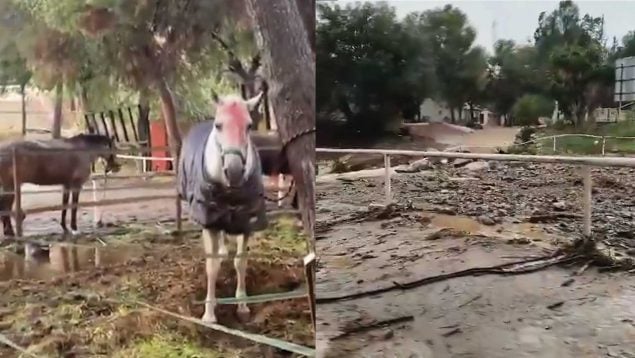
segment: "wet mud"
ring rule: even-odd
[[[394,199],[403,209],[381,217],[374,214],[373,203],[383,202],[383,178],[369,175],[357,178],[352,172],[340,178],[318,179],[318,249],[321,255],[317,278],[318,298],[338,296],[375,289],[469,268],[490,266],[544,255],[579,237],[581,230],[581,189],[575,169],[552,166],[521,166],[493,165],[477,170],[454,168],[410,174],[395,174],[393,184]],[[320,357],[510,357],[635,357],[635,310],[630,305],[635,295],[632,272],[598,272],[597,268],[564,265],[518,276],[485,275],[456,278],[406,290],[397,289],[356,299],[318,304],[318,349]],[[596,171],[594,175],[594,229],[606,244],[613,247],[616,255],[629,257],[635,244],[627,235],[633,232],[632,172],[628,170]],[[399,323],[379,324],[394,320]]]

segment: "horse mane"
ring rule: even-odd
[[[111,146],[113,141],[108,136],[100,134],[90,134],[82,133],[65,139],[67,141],[73,143],[79,143],[77,142],[83,143],[88,145]]]

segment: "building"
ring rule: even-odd
[[[425,99],[420,107],[420,113],[421,121],[428,122],[439,122],[444,121],[449,122],[451,118],[451,115],[449,107],[443,103],[432,99]],[[474,106],[474,116],[482,126],[496,126],[503,125],[502,118],[495,113],[486,108],[482,108],[478,106]],[[470,106],[466,103],[462,109],[463,111],[462,116],[463,122],[467,122],[471,118],[470,113]],[[457,116],[457,122],[458,120],[458,114]]]

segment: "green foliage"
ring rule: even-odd
[[[319,75],[316,79],[317,111],[321,113],[341,113],[349,127],[363,134],[376,134],[384,129],[391,120],[397,118],[401,112],[405,117],[413,117],[423,99],[429,95],[432,85],[433,72],[430,62],[428,39],[414,19],[406,19],[403,23],[397,20],[394,9],[383,3],[365,3],[345,6],[319,4],[318,9],[320,17],[317,27],[316,65]]]
[[[513,119],[513,125],[529,126],[538,124],[538,118],[551,115],[554,109],[554,104],[551,100],[540,95],[524,95],[517,100],[512,109]]]
[[[427,11],[422,14],[412,14],[418,18],[422,34],[427,34],[431,39],[435,73],[438,80],[438,97],[451,107],[453,121],[455,116],[454,109],[461,109],[466,102],[481,102],[483,98],[483,90],[486,84],[487,66],[487,60],[484,50],[478,47],[473,47],[473,43],[476,37],[476,31],[468,24],[466,15],[449,4],[442,8]],[[459,117],[463,111],[459,111]]]
[[[527,93],[544,93],[542,89],[547,87],[544,75],[540,74],[538,67],[538,54],[536,50],[533,46],[517,46],[512,40],[499,40],[494,47],[494,55],[489,59],[490,65],[489,82],[487,86],[487,91],[490,95],[490,103],[493,110],[502,115],[511,115],[513,107],[520,97]]]
[[[84,96],[88,109],[95,111],[131,104],[138,100],[139,92],[151,89],[157,82],[164,81],[172,88],[181,118],[199,117],[210,113],[211,88],[221,92],[235,90],[236,84],[220,75],[228,59],[226,50],[220,47],[214,36],[220,36],[239,58],[250,58],[255,52],[255,45],[251,31],[235,16],[242,5],[225,0],[171,1],[167,2],[110,0],[7,0],[0,3],[0,12],[6,15],[0,23],[0,49],[12,48],[0,54],[0,80],[3,84],[16,82],[16,78],[30,78],[32,69],[36,85],[43,89],[52,89],[59,81],[63,82],[69,95]],[[15,39],[20,39],[14,44],[10,42]],[[7,54],[18,54],[9,58]]]
[[[580,16],[578,7],[570,0],[559,2],[559,7],[548,15],[544,12],[540,15],[538,27],[534,35],[537,50],[542,60],[540,64],[542,71],[548,73],[550,81],[549,90],[550,95],[560,103],[560,108],[568,119],[580,127],[584,126],[584,115],[603,103],[610,102],[610,88],[613,77],[612,64],[607,62],[608,52],[604,45],[604,19],[588,15]]]

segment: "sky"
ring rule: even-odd
[[[503,39],[511,39],[518,43],[525,43],[533,38],[533,34],[537,26],[539,14],[543,11],[550,12],[558,7],[558,1],[538,0],[504,0],[494,1],[472,0],[452,1],[394,0],[387,2],[396,9],[398,16],[402,17],[411,12],[428,10],[450,4],[462,10],[467,16],[470,23],[477,31],[477,36],[475,44],[486,48],[489,53],[493,52],[493,45],[496,40]],[[604,15],[605,21],[605,32],[610,46],[613,36],[617,36],[618,42],[629,30],[635,30],[635,1],[629,0],[616,1],[606,0],[579,0],[575,2],[580,9],[581,16],[587,13],[598,17]],[[335,2],[341,4],[357,1],[347,0],[339,0]],[[495,32],[492,26],[495,21]]]

